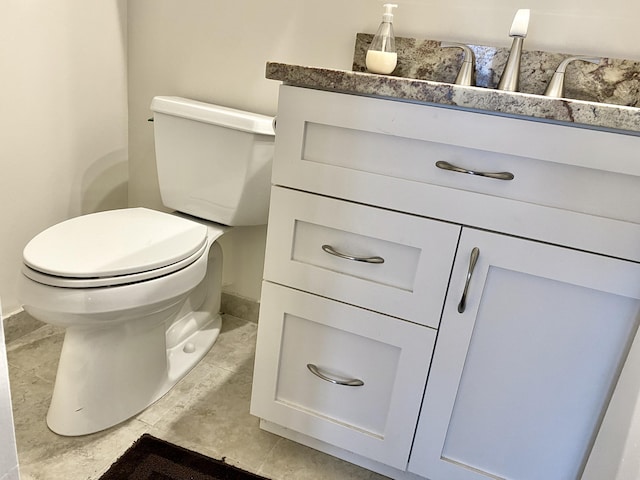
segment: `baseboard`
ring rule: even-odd
[[[221,305],[221,312],[244,320],[257,323],[259,311],[260,303],[257,301],[229,293],[222,292]]]
[[[31,317],[28,313],[23,310],[4,318],[3,322],[6,345],[16,340],[21,337],[30,333],[45,325],[44,323]]]

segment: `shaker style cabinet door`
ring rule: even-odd
[[[435,340],[435,330],[264,281],[262,296],[251,406],[251,413],[266,420],[363,456],[402,470],[406,468]]]
[[[433,480],[481,480],[489,479],[530,480],[563,480],[580,478],[636,330],[640,315],[640,265],[634,263],[472,229],[463,229],[446,301],[408,470]]]

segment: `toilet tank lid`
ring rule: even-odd
[[[259,114],[202,102],[175,96],[155,96],[151,104],[151,111],[161,113],[226,127],[247,132],[265,135],[275,135],[273,125],[274,117]]]

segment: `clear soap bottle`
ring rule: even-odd
[[[384,4],[384,12],[381,23],[366,54],[366,67],[369,72],[381,74],[388,74],[394,71],[397,64],[397,55],[395,47],[395,38],[393,28],[393,14],[392,9],[397,8],[397,4]]]

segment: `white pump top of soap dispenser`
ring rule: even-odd
[[[384,13],[382,19],[383,22],[389,22],[389,23],[393,21],[393,8],[397,8],[399,6],[396,4],[390,4],[388,3],[383,5],[384,9]]]

